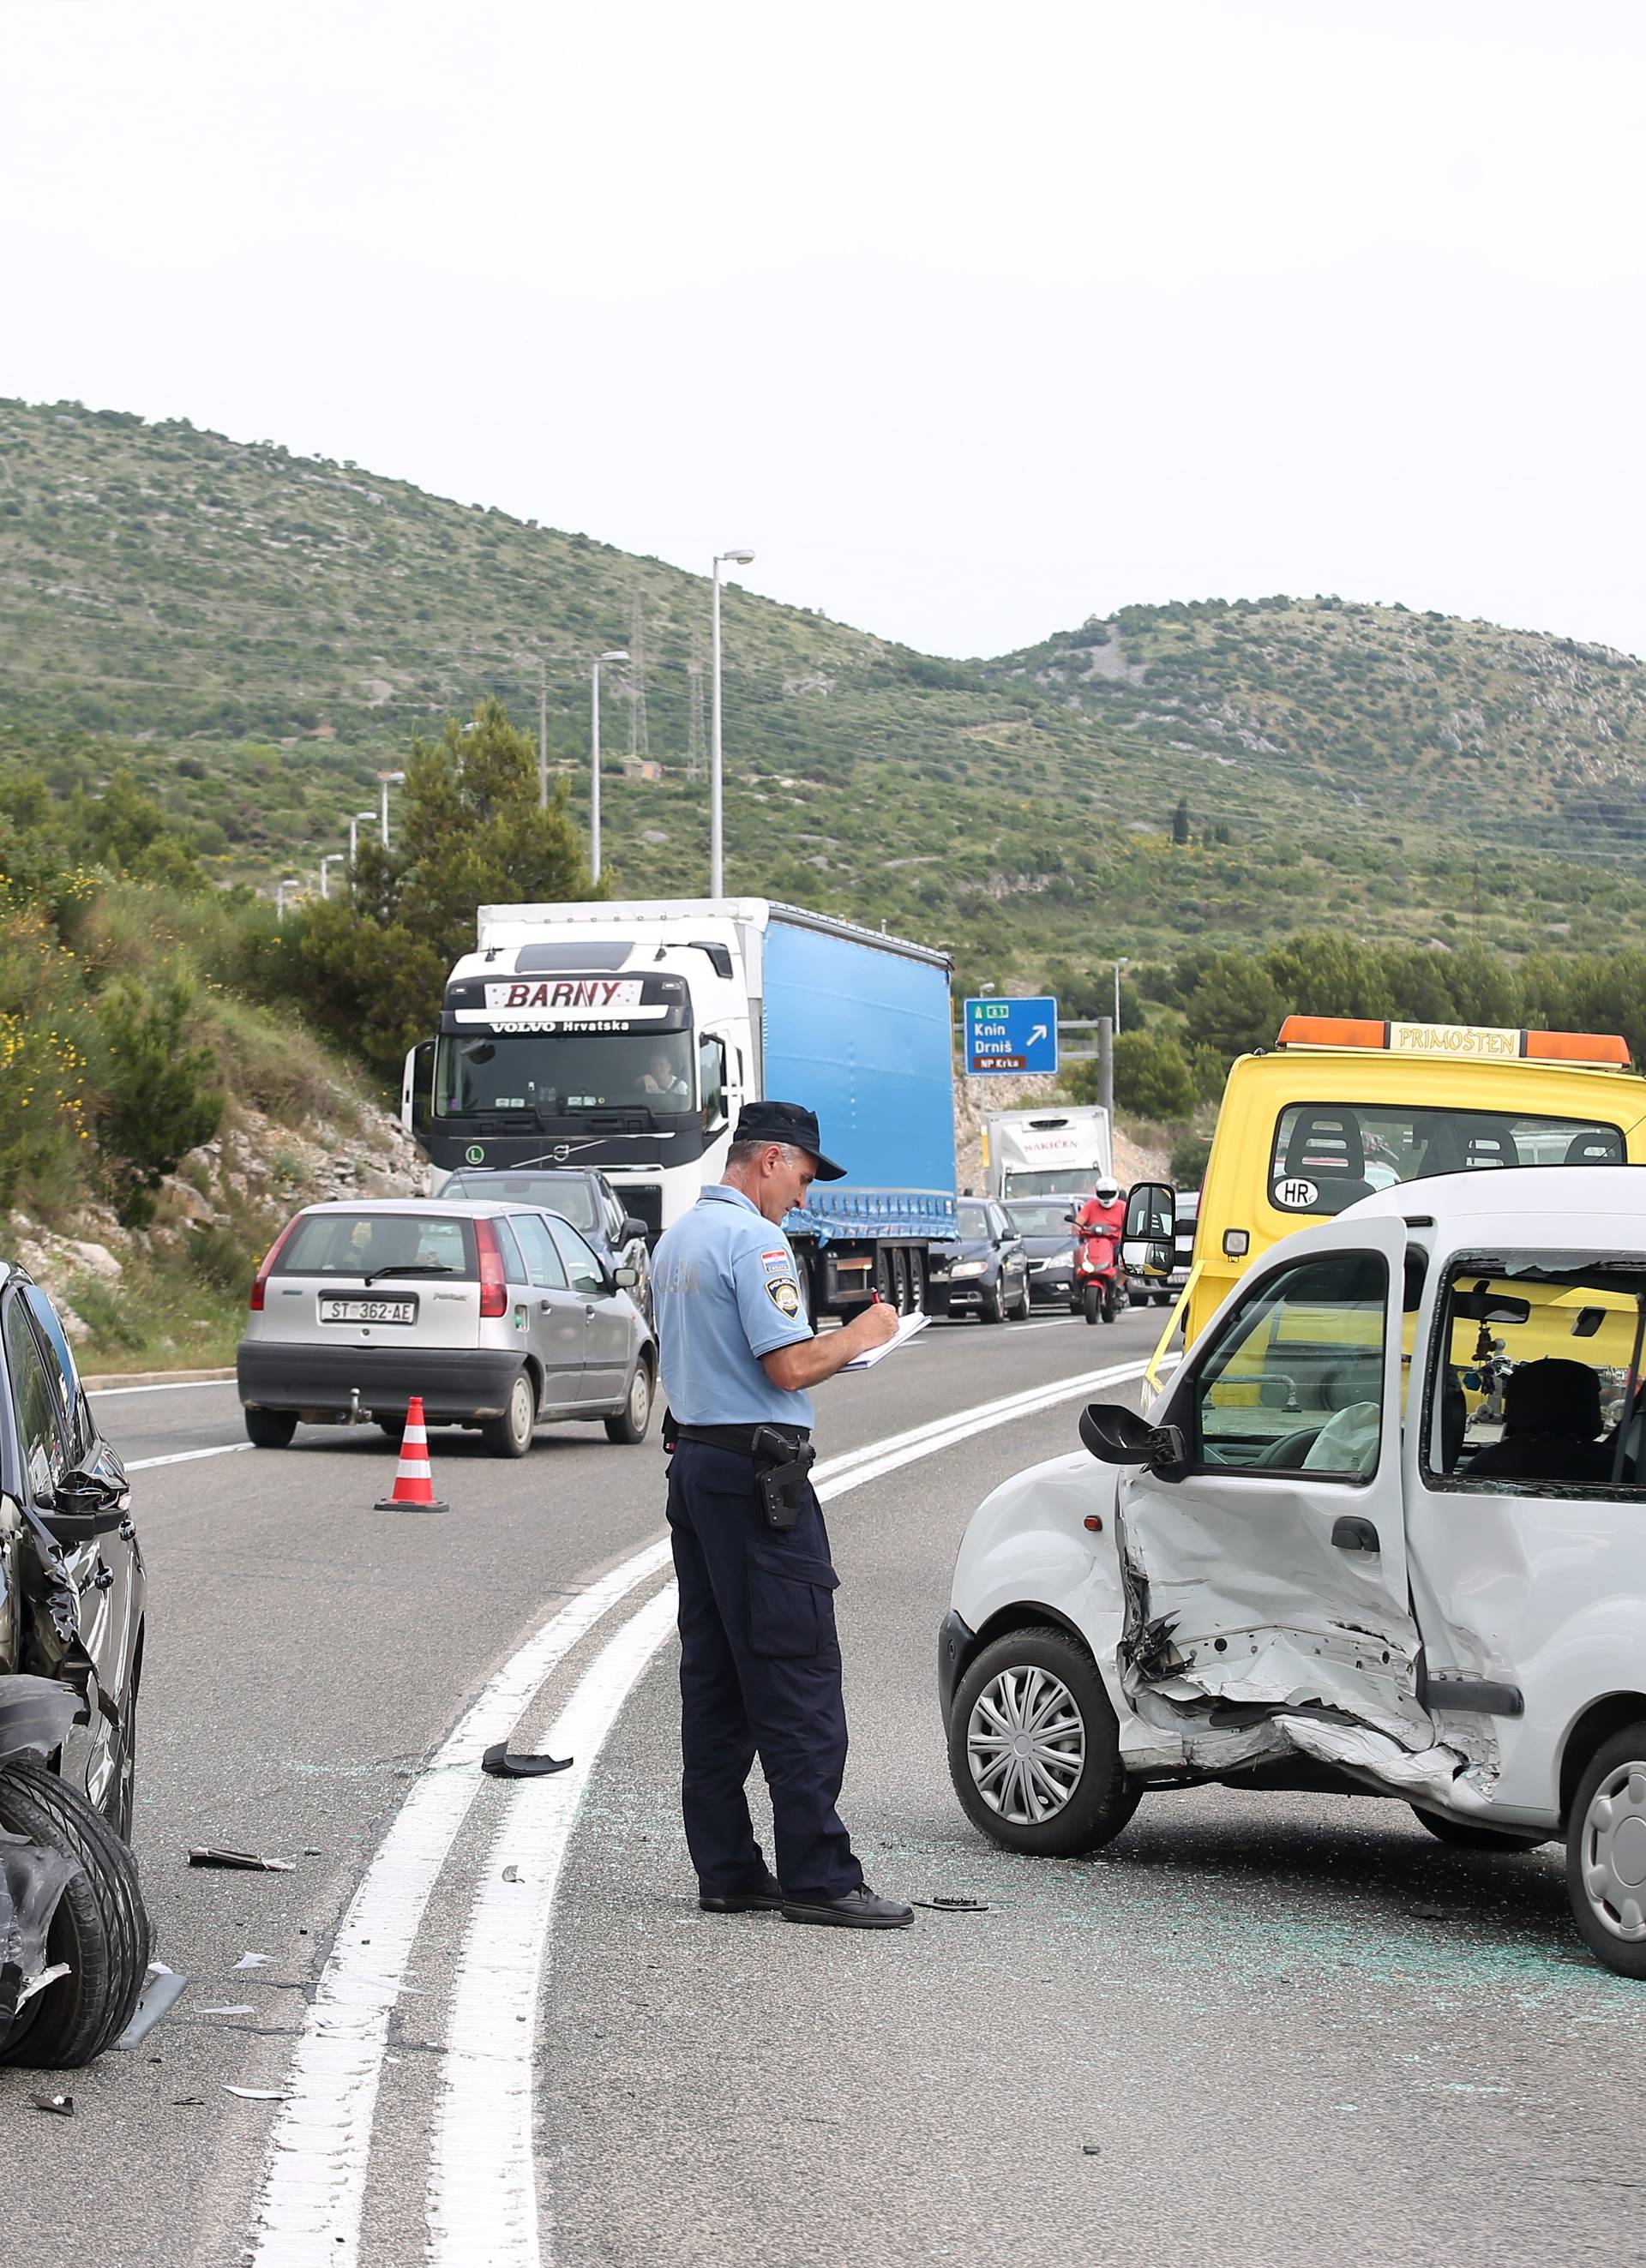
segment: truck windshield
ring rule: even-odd
[[[1334,1213],[1373,1190],[1441,1174],[1502,1167],[1624,1162],[1625,1148],[1619,1128],[1604,1123],[1457,1108],[1334,1102],[1292,1104],[1280,1113],[1269,1171],[1271,1201],[1278,1211],[1309,1214]]]
[[[572,1029],[537,1034],[443,1035],[438,1042],[434,1107],[437,1118],[510,1111],[560,1113],[587,1108],[643,1106],[657,1116],[690,1113],[694,1106],[691,1035],[688,1033],[595,1034]]]
[[[1015,1197],[1059,1194],[1089,1195],[1101,1169],[1095,1166],[1030,1170],[1008,1169],[1005,1174],[1005,1195]]]

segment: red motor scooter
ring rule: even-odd
[[[1074,1289],[1087,1323],[1111,1322],[1129,1307],[1129,1292],[1120,1257],[1121,1225],[1117,1221],[1082,1219],[1079,1214],[1072,1214],[1075,1241],[1073,1277]]]

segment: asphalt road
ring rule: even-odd
[[[959,1532],[985,1491],[1037,1457],[1071,1445],[1083,1373],[1137,1359],[1155,1335],[1152,1314],[1096,1331],[1075,1322],[938,1327],[876,1371],[818,1396],[854,1743],[843,1808],[876,1886],[919,1899],[967,1894],[986,1912],[920,1911],[914,1930],[882,1938],[698,1915],[675,1807],[674,1651],[661,1560],[661,1453],[561,1428],[513,1465],[436,1434],[443,1517],[374,1513],[394,1454],[378,1435],[302,1429],[292,1451],[199,1455],[241,1438],[232,1386],[100,1396],[104,1430],[142,1469],[134,1486],[152,1589],[137,1842],[162,1959],[192,1980],[180,2005],[138,2050],[72,2076],[72,2122],[32,2110],[38,2074],[0,2073],[6,2261],[52,2268],[365,2263],[374,2268],[708,2264],[842,2268],[942,2260],[1128,2264],[1166,2250],[1277,2264],[1353,2258],[1465,2268],[1642,2257],[1637,2102],[1646,1995],[1591,1963],[1567,1920],[1558,1852],[1489,1859],[1443,1849],[1394,1803],[1199,1793],[1149,1798],[1116,1845],[1089,1862],[1015,1861],[975,1837],[949,1792],[934,1701],[934,1639]],[[574,1754],[572,1771],[532,1784],[483,1781],[475,1758],[519,1719],[511,1744]],[[285,1875],[190,1872],[184,1852],[206,1840],[295,1859]],[[999,1423],[951,1417],[1042,1391]]]

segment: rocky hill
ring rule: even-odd
[[[1189,945],[1252,946],[1304,926],[1413,943],[1463,936],[1509,954],[1646,938],[1646,703],[1637,662],[1571,641],[1326,599],[1128,608],[1018,654],[968,664],[936,659],[732,589],[725,605],[727,880],[947,944],[965,983],[1053,980],[1073,995],[1113,956],[1165,957]],[[118,761],[193,830],[204,858],[265,890],[335,850],[414,732],[494,693],[531,730],[546,682],[550,756],[584,817],[588,654],[636,638],[644,663],[608,675],[605,873],[616,893],[697,892],[705,884],[706,784],[689,762],[706,640],[707,585],[659,562],[336,464],[115,413],[0,401],[0,740],[59,792],[95,792]],[[621,776],[643,689],[648,769]]]

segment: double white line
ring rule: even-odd
[[[609,1611],[663,1569],[670,1552],[665,1539],[632,1556],[550,1617],[488,1684],[413,1784],[350,1904],[303,2024],[265,2169],[251,2257],[257,2268],[357,2268],[376,2100],[391,2015],[425,1910],[479,1786],[478,1761],[486,1746],[508,1736],[557,1666]],[[533,2135],[535,2017],[559,1875],[591,1772],[624,1702],[675,1624],[675,1594],[672,1582],[658,1590],[619,1628],[580,1680],[546,1740],[550,1752],[573,1755],[572,1769],[551,1778],[513,1782],[483,1865],[455,1976],[428,2191],[429,2257],[438,2268],[541,2268]],[[812,1476],[820,1498],[828,1501],[970,1437],[1142,1373],[1139,1360],[1065,1379],[968,1410],[820,1463]]]

